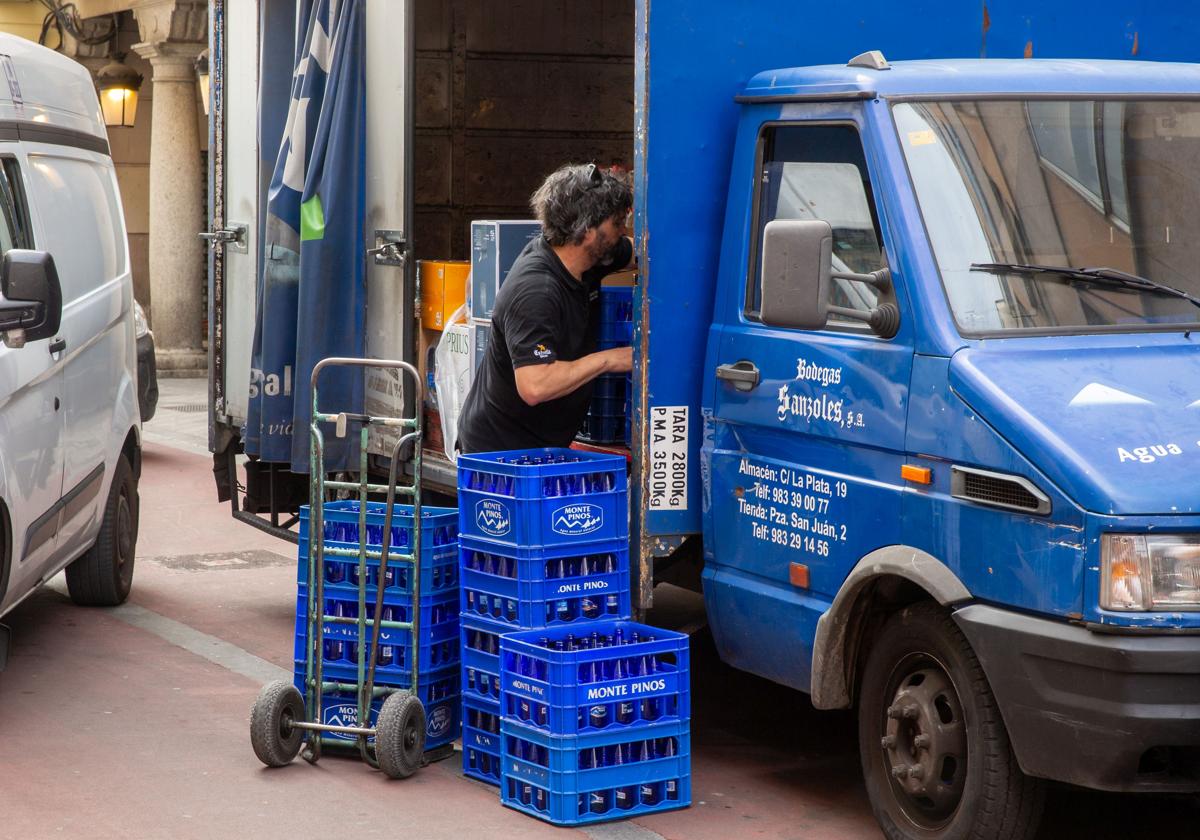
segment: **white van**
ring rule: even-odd
[[[127,597],[131,583],[138,526],[138,479],[141,463],[133,297],[125,227],[113,162],[92,79],[84,67],[50,50],[12,36],[0,35],[0,339],[0,590],[0,617],[65,566],[70,596],[79,604],[116,605]],[[6,647],[8,631],[0,631],[0,668]]]

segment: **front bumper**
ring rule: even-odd
[[[1020,765],[1027,774],[1100,790],[1152,792],[1200,792],[1200,635],[1112,635],[1093,632],[1085,628],[982,605],[971,605],[953,614],[978,656],[994,692]]]
[[[147,422],[154,416],[159,396],[156,373],[155,346],[152,332],[137,339],[137,386],[140,417],[143,423]]]

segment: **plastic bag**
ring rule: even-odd
[[[472,383],[471,349],[467,318],[468,307],[464,304],[451,315],[443,330],[443,334],[437,345],[435,368],[435,391],[441,422],[446,456],[452,463],[456,462],[455,444],[457,439],[458,419]]]

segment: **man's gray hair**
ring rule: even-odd
[[[607,219],[623,216],[632,208],[632,190],[625,180],[592,164],[581,165],[571,164],[562,167],[547,177],[531,198],[531,207],[542,226],[543,234],[551,246],[581,243],[588,230],[599,226]]]

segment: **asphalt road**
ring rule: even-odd
[[[166,380],[158,417],[147,427],[140,530],[133,596],[117,609],[83,609],[70,605],[61,576],[5,618],[15,636],[10,663],[0,680],[0,838],[287,838],[327,836],[441,838],[563,837],[569,834],[502,807],[493,788],[462,778],[457,755],[401,782],[390,782],[355,760],[327,758],[316,768],[300,761],[280,770],[267,770],[253,757],[248,736],[248,711],[262,683],[290,672],[294,636],[295,548],[233,520],[215,500],[209,459],[204,456],[204,413],[187,408],[204,402],[203,384]],[[843,840],[880,837],[862,790],[852,715],[814,711],[803,695],[736,671],[718,662],[710,637],[702,631],[693,640],[693,806],[688,809],[576,832],[616,840],[755,837]],[[1041,837],[1047,840],[1200,836],[1200,801],[1196,798],[1110,796],[1058,788],[1052,792]],[[659,589],[663,617],[675,621],[697,605],[686,592]]]

